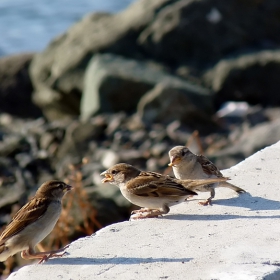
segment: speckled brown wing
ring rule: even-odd
[[[204,172],[209,175],[215,175],[220,178],[225,176],[219,171],[219,170],[209,159],[202,155],[198,155],[197,158],[198,161],[201,165]]]
[[[22,230],[28,225],[34,222],[40,218],[46,211],[50,202],[50,200],[46,198],[38,198],[34,197],[34,198],[19,210],[15,215],[12,220],[7,226],[3,232],[0,237],[0,245],[4,243],[7,239],[13,236]]]
[[[172,180],[171,177],[162,175],[154,172],[141,172],[137,177],[131,180],[127,184],[127,190],[138,196],[163,197],[161,196],[182,196],[193,195],[194,193],[181,185]]]

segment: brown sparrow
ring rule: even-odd
[[[64,254],[56,254],[62,252],[65,248],[55,251],[39,252],[35,252],[35,246],[45,238],[53,229],[60,215],[62,207],[61,200],[65,193],[72,189],[72,187],[60,181],[48,181],[41,185],[32,199],[18,211],[2,233],[0,237],[0,261],[4,261],[9,257],[21,251],[22,258],[27,259],[34,259],[38,258],[41,259],[39,263],[43,262],[51,257],[56,257]]]
[[[192,153],[189,149],[184,146],[176,146],[169,151],[170,162],[168,166],[172,166],[175,177],[182,180],[187,179],[196,179],[219,178],[224,178],[223,174],[219,170],[209,159],[202,155],[196,155]],[[231,189],[239,193],[246,192],[245,190],[227,182],[220,182],[222,183],[217,183],[200,186],[195,187],[190,190],[205,192],[210,192],[211,196],[204,202],[200,202],[200,204],[205,205],[211,204],[211,202],[215,195],[215,187],[226,187]]]
[[[196,195],[196,193],[188,188],[194,188],[203,185],[227,180],[229,178],[219,178],[204,180],[181,180],[168,176],[153,172],[145,172],[125,163],[118,163],[99,175],[106,177],[102,180],[102,184],[108,182],[118,186],[124,197],[132,203],[144,208],[131,212],[136,215],[131,216],[131,219],[139,219],[151,217],[157,217],[163,214],[167,214],[170,210],[169,207],[185,201],[189,196]]]

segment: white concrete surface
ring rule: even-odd
[[[72,243],[67,251],[68,255],[62,258],[51,260],[41,265],[33,265],[27,266],[10,275],[9,280],[18,280],[69,279],[78,280],[107,279],[152,280],[156,279],[181,280],[211,280],[253,280],[257,279],[280,280],[280,141],[276,144],[260,151],[239,164],[223,172],[226,175],[231,177],[233,183],[245,189],[249,193],[238,196],[230,189],[217,189],[213,206],[199,206],[196,199],[173,207],[168,215],[159,218],[115,224],[102,229],[92,236],[80,239]]]

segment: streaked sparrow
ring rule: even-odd
[[[168,166],[172,166],[175,177],[182,180],[187,179],[196,179],[219,178],[224,178],[223,174],[220,171],[209,159],[202,155],[197,155],[192,153],[187,147],[183,146],[176,146],[169,151],[170,162]],[[244,190],[234,185],[224,181],[224,182],[205,185],[192,188],[192,190],[202,192],[210,192],[211,196],[205,201],[199,204],[206,205],[211,204],[212,199],[215,197],[215,187],[226,187],[231,189],[238,193],[247,192]]]
[[[41,185],[32,199],[18,211],[2,233],[0,237],[0,261],[4,261],[9,257],[21,251],[22,258],[27,259],[41,259],[39,263],[44,261],[52,257],[57,257],[64,254],[56,254],[62,252],[65,248],[55,251],[39,252],[35,252],[35,246],[45,238],[53,229],[60,215],[62,207],[61,202],[62,198],[72,187],[60,181],[47,181]]]
[[[204,180],[181,180],[168,176],[153,172],[148,172],[142,171],[126,163],[118,163],[99,175],[106,177],[102,180],[102,184],[108,182],[119,187],[124,197],[134,204],[144,208],[132,212],[131,219],[140,219],[152,217],[157,217],[163,214],[167,214],[170,209],[169,207],[185,201],[189,196],[196,195],[196,193],[188,188],[194,188],[203,185],[220,181],[224,181],[229,178],[219,178]]]

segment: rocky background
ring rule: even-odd
[[[66,242],[91,233],[102,226],[128,219],[132,207],[120,194],[116,187],[101,185],[99,174],[114,163],[127,162],[145,170],[157,171],[171,174],[167,166],[169,149],[176,145],[188,145],[192,151],[205,154],[222,169],[232,166],[265,146],[273,144],[280,139],[280,2],[276,0],[227,0],[140,0],[119,14],[96,13],[88,15],[56,39],[41,53],[20,54],[0,58],[0,223],[3,228],[15,211],[24,204],[42,182],[53,178],[66,179],[83,191],[78,192],[79,202],[71,204],[68,217],[75,217],[71,224],[78,224],[66,231],[67,238],[53,243],[58,246]],[[80,214],[81,209],[90,216],[91,220]],[[9,271],[18,264],[9,264]]]

